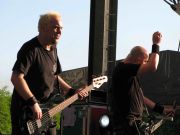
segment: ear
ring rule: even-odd
[[[139,64],[142,64],[144,60],[144,58],[139,56],[139,57],[136,58],[136,62]]]

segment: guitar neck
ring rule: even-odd
[[[58,105],[48,111],[51,118],[52,116],[53,118],[53,116],[67,107],[77,100],[78,100],[79,96],[78,97],[78,93],[75,94],[64,101]],[[83,91],[87,91],[88,92],[92,90],[93,89],[93,85],[91,85],[87,86],[84,90],[83,88]]]

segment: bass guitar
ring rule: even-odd
[[[155,115],[152,115],[148,116],[148,121],[143,121],[139,126],[139,131],[140,131],[142,135],[154,135],[154,132],[158,129],[167,121],[173,121],[173,116],[159,116],[161,115],[157,116]]]
[[[139,126],[139,131],[140,131],[142,135],[154,135],[154,132],[158,129],[167,121],[174,121],[174,114],[173,112],[165,115],[153,115],[153,114],[148,116],[146,119],[147,120],[142,121]],[[173,109],[176,110],[176,100],[174,100],[173,105]]]
[[[22,131],[24,135],[41,135],[46,132],[49,127],[50,127],[51,123],[51,118],[58,113],[73,103],[77,100],[79,99],[78,93],[77,93],[72,96],[68,98],[62,102],[55,106],[49,109],[48,105],[44,104],[40,104],[40,106],[42,110],[43,114],[41,119],[32,119],[32,113],[30,109],[31,108],[26,108],[22,115],[22,119],[20,121],[21,131]],[[86,91],[89,92],[95,88],[99,88],[104,82],[107,82],[107,76],[103,76],[95,78],[94,78],[91,85],[85,87],[82,91]]]

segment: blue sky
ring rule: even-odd
[[[38,34],[37,29],[37,24],[39,17],[39,15],[51,10],[60,12],[62,16],[64,27],[61,39],[58,45],[58,51],[63,70],[73,69],[87,66],[88,64],[89,33],[90,0],[31,0],[27,1],[23,0],[1,0],[0,11],[1,22],[0,23],[0,36],[1,40],[0,59],[1,64],[0,69],[0,88],[7,85],[9,90],[12,91],[12,85],[10,81],[10,77],[12,72],[12,68],[16,59],[17,52],[24,42],[32,38]],[[163,40],[161,46],[161,50],[173,50],[177,51],[180,38],[180,16],[173,11],[163,0],[141,0],[137,1],[127,0],[118,0],[118,14],[117,37],[116,59],[120,59],[125,57],[131,48],[136,45],[140,45],[145,47],[150,53],[152,43],[151,38],[154,31],[158,31],[162,32],[163,36]]]

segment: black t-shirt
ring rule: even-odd
[[[35,37],[29,41],[24,44],[19,51],[17,57],[17,59],[14,65],[13,70],[14,71],[20,72],[24,74],[24,77],[30,89],[35,97],[39,100],[40,100],[49,96],[54,90],[58,88],[57,78],[54,76],[61,73],[61,66],[59,61],[58,59],[56,46],[50,51],[44,49],[40,44],[37,37]],[[14,91],[15,95],[17,94],[15,90]]]
[[[143,95],[142,91],[140,87],[139,81],[137,75],[138,70],[140,66],[141,65],[135,64],[126,64],[122,62],[119,62],[116,66],[113,72],[111,89],[112,93],[111,101],[112,109],[114,115],[114,119],[119,122],[122,121],[126,120],[129,117],[138,117],[142,115],[143,109]]]

